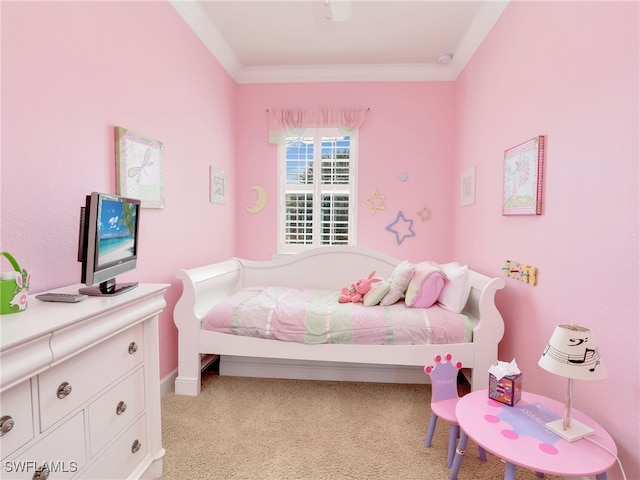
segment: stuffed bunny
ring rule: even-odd
[[[370,290],[372,283],[380,281],[382,280],[379,278],[373,278],[376,272],[372,271],[368,277],[357,281],[349,287],[343,287],[339,299],[339,303],[350,303],[348,302],[356,303],[362,300],[364,294]]]

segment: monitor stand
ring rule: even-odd
[[[116,283],[114,278],[101,283],[97,286],[92,286],[80,288],[79,293],[91,296],[113,296],[122,294],[138,286],[138,282],[124,283]]]

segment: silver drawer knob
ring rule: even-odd
[[[58,388],[57,392],[57,396],[59,399],[63,399],[70,394],[72,390],[72,386],[67,382],[62,382]]]
[[[133,354],[137,352],[138,348],[137,344],[135,342],[131,342],[129,345],[128,350],[129,354]]]
[[[117,406],[116,409],[116,414],[119,415],[120,415],[125,412],[127,408],[127,404],[123,401],[120,401]]]
[[[44,465],[37,469],[32,478],[32,480],[46,480],[49,476],[50,472],[48,468]]]
[[[135,453],[140,450],[140,449],[142,445],[137,439],[133,442],[131,449],[131,453]]]
[[[14,421],[11,416],[3,416],[0,420],[0,436],[2,436],[10,431],[14,426]]]

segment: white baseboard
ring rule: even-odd
[[[162,378],[160,382],[160,386],[161,396],[163,396],[167,393],[175,390],[175,382],[178,375],[178,369],[176,368],[171,372],[163,378]],[[203,354],[201,358],[201,370],[203,370],[211,365],[218,357],[218,355],[210,354]],[[187,388],[187,391],[194,390],[193,396],[195,393],[195,387],[192,386]]]
[[[165,394],[174,390],[175,380],[177,377],[178,369],[176,368],[166,376],[160,380],[160,386],[161,396],[164,396]]]
[[[411,366],[400,366],[305,361],[240,357],[223,355],[220,359],[220,375],[269,378],[351,381],[364,382],[426,384],[430,383],[429,377],[424,372],[421,367]]]

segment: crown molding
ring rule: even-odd
[[[224,39],[215,25],[197,1],[170,0],[171,4],[178,13],[232,78],[239,84],[335,82],[392,81],[455,81],[484,40],[506,8],[510,0],[484,0],[482,4],[455,52],[452,60],[448,65],[432,64],[366,65],[321,65],[274,67],[244,67],[233,51]]]
[[[205,46],[213,55],[230,76],[235,79],[244,66],[241,63],[216,26],[202,7],[198,1],[170,0],[170,3]]]
[[[452,70],[449,65],[420,64],[384,65],[317,65],[277,67],[244,67],[235,79],[238,84],[271,83],[301,83],[324,82],[356,82],[379,81],[447,81],[456,80]]]
[[[508,5],[510,0],[489,0],[483,2],[477,13],[460,42],[449,65],[452,69],[454,79],[458,77],[496,23]]]

